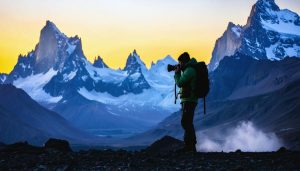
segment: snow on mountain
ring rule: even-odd
[[[159,59],[156,63],[152,63],[151,67],[147,73],[148,74],[145,74],[147,80],[151,86],[157,89],[162,89],[161,91],[163,92],[167,90],[165,89],[174,89],[174,84],[175,84],[173,76],[174,76],[174,73],[171,73],[167,71],[167,68],[168,64],[175,65],[179,63],[170,56],[169,55],[164,58],[160,60]]]
[[[116,85],[121,84],[121,82],[125,80],[128,75],[128,73],[124,71],[120,70],[115,70],[110,68],[104,67],[95,67],[95,66],[90,64],[90,62],[86,60],[85,62],[85,66],[88,72],[90,77],[97,82],[100,81],[104,82],[105,83],[111,83]]]
[[[35,62],[34,69],[35,67],[35,73],[45,72],[49,70],[50,68],[54,68],[55,70],[60,69],[63,67],[64,62],[74,51],[77,45],[80,45],[80,39],[77,37],[72,38],[68,38],[67,36],[60,32],[58,28],[57,28],[53,22],[47,21],[45,26],[41,31],[40,39],[36,49],[35,52],[36,57]]]
[[[298,14],[287,9],[281,10],[273,0],[258,0],[256,4],[252,8],[250,15],[245,26],[241,27],[230,23],[227,29],[222,36],[222,37],[217,40],[208,69],[211,71],[215,70],[221,60],[226,56],[231,56],[238,51],[249,56],[251,56],[256,59],[280,60],[286,57],[300,57],[300,18]]]
[[[120,118],[121,117],[127,117],[134,121],[130,121],[133,125],[126,124],[129,126],[131,132],[135,128],[132,126],[137,125],[136,122],[137,120],[140,125],[136,131],[139,130],[139,131],[147,129],[152,125],[152,126],[156,124],[173,112],[179,110],[180,105],[174,105],[174,84],[173,73],[167,72],[167,64],[176,64],[177,62],[169,56],[159,61],[151,67],[147,73],[142,74],[145,75],[145,78],[151,87],[143,90],[142,93],[128,93],[118,96],[114,96],[107,92],[101,92],[93,90],[88,90],[83,87],[78,91],[80,95],[89,100],[98,102],[101,104],[105,104],[107,112],[115,117],[119,117],[119,125],[123,123],[125,120]],[[111,126],[115,124],[108,121],[111,125],[103,124],[101,125],[97,124],[100,129],[93,129],[100,131],[104,128],[102,125],[105,125],[105,129],[111,128]],[[96,72],[102,73],[106,73],[108,71],[109,74],[116,73],[106,68],[97,69],[101,70]],[[128,74],[127,71],[116,70],[121,74],[125,74],[121,76],[121,82],[123,78],[127,78]],[[138,72],[136,72],[131,75],[133,80],[137,78],[143,73]],[[107,78],[115,77],[120,79],[120,76],[111,76]],[[84,117],[80,120],[86,120]],[[101,124],[101,121],[96,122]],[[124,132],[128,129],[123,129]]]
[[[140,57],[137,53],[135,49],[132,53],[130,53],[127,59],[126,64],[123,70],[128,72],[129,74],[133,73],[140,72],[144,73],[147,72],[148,69],[146,67],[144,63],[140,58]]]
[[[32,51],[27,54],[29,55],[22,56],[24,55],[19,55],[17,63],[7,77],[8,78],[4,81],[7,83],[11,83],[15,80],[19,78],[24,78],[28,76],[33,74],[33,68],[35,57],[34,51]]]
[[[48,72],[44,73],[40,73],[35,75],[31,75],[25,78],[20,78],[14,81],[14,86],[17,86],[15,87],[20,88],[27,92],[29,92],[31,97],[32,98],[41,103],[56,103],[63,98],[60,96],[54,97],[44,91],[43,88],[53,76],[57,74],[57,71],[56,71],[51,68]]]
[[[175,111],[179,109],[178,105],[174,105],[174,84],[173,73],[169,73],[167,70],[167,65],[170,64],[174,65],[178,63],[170,56],[168,56],[163,59],[156,62],[158,63],[152,65],[150,69],[143,70],[147,72],[141,73],[140,69],[135,69],[136,72],[131,74],[130,77],[133,80],[137,80],[142,74],[145,75],[145,80],[149,83],[150,87],[149,89],[145,89],[142,93],[134,94],[136,93],[129,93],[116,97],[106,92],[98,92],[94,90],[90,91],[85,88],[82,88],[78,91],[81,95],[90,100],[94,100],[102,103],[107,104],[118,106],[120,108],[127,108],[131,106],[135,106],[135,108],[144,107],[150,108],[154,107],[163,109],[171,112]],[[95,69],[87,65],[89,72],[96,72],[101,74],[100,76],[93,79],[99,79],[104,80],[105,77],[107,82],[113,82],[117,84],[121,82],[128,77],[128,71],[114,70],[107,68],[99,68]],[[104,78],[99,78],[102,76]]]
[[[173,112],[179,109],[180,106],[174,104],[174,85],[173,74],[166,71],[167,64],[176,64],[176,61],[169,56],[152,65],[151,70],[147,69],[136,50],[129,54],[126,64],[123,70],[119,69],[117,70],[109,68],[104,62],[101,57],[97,57],[93,64],[87,60],[83,52],[80,37],[68,37],[64,34],[51,22],[47,21],[45,26],[42,30],[40,36],[40,40],[35,49],[24,56],[20,55],[17,63],[12,71],[5,80],[6,85],[10,83],[24,90],[35,100],[44,106],[59,113],[66,119],[80,128],[96,130],[111,129],[119,125],[119,129],[136,129],[143,130],[155,124]]]
[[[49,89],[51,83],[54,82],[53,79],[60,75],[62,79],[61,82],[67,82],[71,80],[75,77],[78,63],[80,63],[81,58],[85,58],[82,51],[81,40],[77,36],[68,38],[67,36],[60,32],[56,26],[51,22],[47,21],[45,26],[42,30],[40,36],[40,41],[37,45],[35,49],[25,56],[20,55],[17,63],[12,71],[8,76],[5,83],[12,83],[17,87],[22,88],[34,99],[40,102],[45,104],[50,103],[56,103],[61,99],[63,94],[58,87],[54,86],[53,89]]]
[[[99,68],[95,69],[87,64],[89,72],[96,72],[102,75],[97,78],[101,77],[106,77],[107,81],[113,82],[116,84],[125,81],[122,79],[130,77],[133,80],[137,80],[141,75],[145,75],[145,79],[149,84],[151,88],[144,89],[142,93],[127,93],[119,96],[115,96],[107,92],[103,92],[92,90],[88,90],[83,87],[77,92],[81,95],[87,99],[99,102],[108,105],[113,106],[110,111],[116,114],[121,114],[122,116],[126,116],[137,119],[137,118],[147,120],[147,122],[157,123],[158,122],[169,114],[179,109],[180,106],[174,104],[174,84],[173,73],[167,72],[167,64],[173,64],[173,65],[177,63],[172,57],[168,56],[161,60],[160,60],[144,73],[141,73],[141,69],[135,69],[136,72],[129,74],[128,71],[117,70],[113,70],[108,68]]]
[[[143,93],[137,94],[131,93],[119,96],[120,97],[115,97],[110,94],[106,92],[101,93],[103,92],[89,91],[85,88],[81,88],[78,92],[84,97],[90,100],[92,100],[100,102],[106,104],[118,106],[118,108],[125,108],[123,109],[130,107],[135,106],[135,108],[143,107],[147,107],[151,108],[152,107],[161,107],[161,108],[166,110],[167,111],[172,112],[178,109],[178,105],[174,105],[174,96],[171,95],[174,93],[174,87],[172,86],[170,87],[164,87],[165,91],[167,92],[163,93],[157,89],[153,88],[149,89],[143,91]],[[157,114],[152,114],[155,115]]]
[[[5,81],[7,77],[7,74],[0,73],[0,84],[3,84]]]
[[[269,10],[267,10],[272,19],[270,20],[263,20],[262,18],[261,22],[263,26],[266,30],[269,30],[284,34],[288,34],[300,36],[300,29],[299,16],[295,13],[287,9],[286,9],[279,11],[274,11],[267,9]]]

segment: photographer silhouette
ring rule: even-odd
[[[190,59],[190,55],[186,52],[183,53],[183,54],[178,57],[179,65],[176,66],[174,78],[177,86],[181,88],[179,92],[181,101],[182,111],[182,115],[181,124],[184,130],[184,140],[185,146],[184,151],[189,151],[196,152],[196,148],[195,145],[197,143],[196,138],[195,131],[193,123],[194,116],[194,112],[197,105],[198,98],[196,88],[197,90],[197,76],[196,69],[191,66],[197,64],[197,62],[195,58]]]

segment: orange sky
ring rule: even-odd
[[[151,61],[156,61],[169,54],[176,58],[183,52],[187,51],[198,60],[202,60],[209,62],[216,38],[220,37],[225,30],[229,21],[239,24],[244,25],[250,12],[252,5],[257,1],[253,0],[184,0],[102,0],[16,0],[0,0],[0,72],[9,73],[16,63],[19,54],[26,54],[33,49],[38,42],[40,31],[45,24],[47,19],[54,22],[60,30],[68,36],[72,36],[77,35],[82,38],[83,50],[87,58],[92,61],[95,56],[99,55],[103,57],[105,62],[112,68],[123,68],[129,53],[136,49],[147,66],[150,66]],[[300,0],[275,0],[281,8],[288,8],[298,13],[300,12]]]

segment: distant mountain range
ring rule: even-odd
[[[88,130],[95,134],[105,136],[109,130],[117,132],[125,132],[132,133],[142,131],[154,125],[173,112],[180,108],[174,104],[174,90],[173,75],[166,70],[168,64],[174,64],[178,63],[169,55],[153,64],[149,70],[140,58],[136,50],[129,54],[124,69],[115,70],[108,67],[101,57],[96,57],[93,64],[87,60],[82,50],[81,40],[78,36],[72,37],[68,37],[59,30],[54,23],[47,21],[45,26],[41,31],[39,42],[34,49],[25,56],[20,55],[17,63],[9,75],[2,74],[0,78],[1,83],[8,84],[12,84],[24,90],[35,100],[44,106],[58,113],[77,127]]]

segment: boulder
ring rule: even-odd
[[[65,140],[55,139],[56,138],[51,138],[45,143],[44,148],[47,149],[53,149],[64,152],[72,152],[72,151],[70,147],[69,142]]]
[[[184,146],[184,142],[175,138],[174,138],[170,136],[164,136],[164,137],[155,142],[149,146],[146,150],[146,152],[151,153],[161,153],[174,152],[179,150],[183,148]]]

